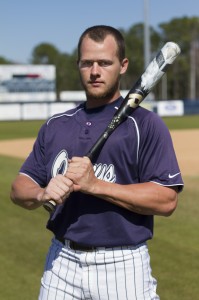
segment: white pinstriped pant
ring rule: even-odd
[[[67,244],[65,246],[54,238],[47,256],[45,270],[41,282],[41,286],[39,300],[70,300],[74,299],[111,300],[156,300],[160,299],[156,292],[156,281],[151,274],[150,260],[147,245],[143,244],[138,247],[123,247],[111,248],[103,248],[99,247],[96,251],[89,252],[77,251],[70,249]]]

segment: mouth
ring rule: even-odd
[[[89,81],[89,84],[94,87],[98,87],[102,85],[103,84],[105,84],[101,81]]]

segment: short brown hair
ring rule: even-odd
[[[113,27],[105,25],[97,25],[88,28],[83,32],[79,39],[78,46],[78,61],[80,60],[81,52],[81,46],[83,39],[87,36],[91,39],[97,42],[105,41],[104,40],[108,34],[109,35],[113,36],[116,42],[118,47],[117,54],[120,61],[121,62],[125,57],[125,44],[124,39],[122,35],[118,30]]]

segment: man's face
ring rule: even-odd
[[[117,55],[117,45],[114,39],[111,35],[108,35],[103,42],[96,42],[89,38],[85,37],[82,43],[81,48],[81,55],[79,63],[79,69],[81,80],[87,96],[87,100],[95,101],[96,99],[100,104],[104,99],[106,102],[110,102],[116,99],[119,95],[119,85],[120,75],[125,72],[128,64],[128,60],[126,59],[121,63]]]

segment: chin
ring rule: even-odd
[[[94,99],[98,100],[96,99],[102,99],[107,98],[107,93],[103,92],[90,92],[88,91],[86,92],[87,98]]]

